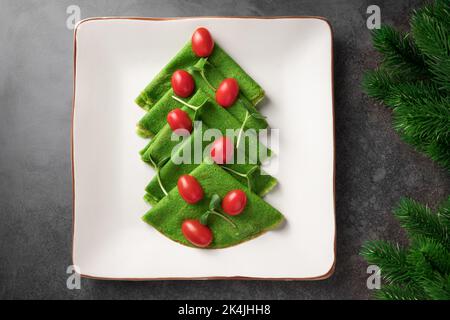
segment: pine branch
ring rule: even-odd
[[[441,222],[447,229],[448,230],[450,230],[450,195],[447,200],[443,202],[443,204],[438,208],[437,213],[438,217]]]
[[[390,27],[384,27],[373,33],[374,46],[384,57],[380,68],[366,73],[363,82],[363,86],[368,95],[392,108],[394,127],[402,139],[450,170],[450,0],[438,0],[417,11],[411,19],[412,34],[401,33]],[[411,241],[409,248],[405,249],[384,241],[374,241],[366,243],[363,247],[361,253],[369,263],[378,265],[381,270],[381,275],[388,284],[376,293],[376,297],[383,299],[450,299],[450,237],[448,233],[450,226],[450,196],[434,215],[428,207],[409,199],[403,199],[394,212],[402,227],[406,230]]]
[[[448,215],[450,211],[450,197],[445,201],[434,215],[428,207],[408,199],[403,199],[395,212],[402,225],[408,232],[411,242],[409,247],[405,249],[385,241],[372,241],[364,245],[360,253],[369,263],[378,265],[381,270],[381,275],[387,283],[374,296],[380,299],[450,299],[450,249],[448,245]]]
[[[413,146],[417,151],[422,152],[427,155],[433,160],[440,164],[450,172],[450,142],[446,143],[442,143],[434,141],[426,141],[409,136],[401,132],[400,132],[402,140],[409,144]]]
[[[448,275],[444,276],[440,275],[436,275],[436,277],[432,279],[423,279],[422,284],[423,289],[430,299],[437,300],[450,300],[450,276]]]
[[[447,93],[440,91],[438,86],[428,81],[417,81],[413,82],[408,80],[406,81],[397,74],[393,74],[383,67],[378,69],[366,72],[363,81],[363,88],[368,95],[392,108],[412,104],[419,107],[422,104],[433,104],[435,103],[446,104],[448,100],[447,97]]]
[[[448,250],[436,241],[431,239],[422,237],[423,238],[416,239],[410,250],[407,258],[409,263],[414,266],[414,279],[431,299],[444,299],[450,296],[450,287],[447,286],[446,279],[450,266],[450,254]]]
[[[434,239],[426,237],[416,237],[412,243],[410,252],[408,255],[408,261],[412,264],[417,265],[421,260],[425,261],[432,271],[435,271],[441,274],[450,274],[450,253],[449,249]]]
[[[383,278],[390,283],[400,283],[413,281],[410,277],[409,268],[407,261],[407,252],[398,246],[385,241],[378,240],[376,241],[371,241],[364,244],[360,254],[366,259],[369,264],[377,265],[380,269]]]
[[[392,106],[389,102],[391,98],[392,87],[393,87],[395,83],[399,83],[398,78],[390,74],[383,68],[378,69],[369,71],[365,73],[363,80],[363,88],[366,93],[371,97],[379,101],[384,103],[392,108]]]
[[[394,110],[394,126],[399,132],[419,141],[428,141],[445,142],[450,141],[450,98],[442,99],[431,95],[423,96],[416,100],[410,98],[417,96],[412,93],[404,94],[404,92],[390,95],[398,100],[398,105]],[[405,85],[399,90],[410,90]]]
[[[394,210],[394,214],[399,221],[402,227],[406,229],[411,239],[417,239],[420,237],[427,237],[435,240],[443,244],[446,248],[450,248],[450,244],[447,229],[439,220],[438,216],[432,213],[428,207],[410,199],[402,199],[398,207]]]
[[[450,27],[450,2],[447,0],[434,0],[436,1],[432,2],[416,11],[417,12],[418,11],[422,12],[422,13],[435,18],[438,20],[443,22],[449,29]]]
[[[391,90],[390,99],[387,100],[390,106],[394,107],[407,106],[411,105],[417,107],[419,107],[424,104],[442,104],[448,106],[449,98],[446,93],[440,91],[434,83],[427,81],[418,81],[416,82],[403,82],[393,83],[391,86]]]
[[[376,299],[385,300],[425,300],[427,297],[423,291],[418,288],[406,286],[401,286],[394,284],[386,284],[381,289],[376,291],[374,295]]]
[[[379,69],[367,72],[363,80],[363,87],[368,95],[394,109],[393,125],[403,140],[410,144],[417,150],[424,153],[450,171],[450,4],[449,0],[438,0],[415,12],[411,20],[412,34],[401,33],[390,27],[383,27],[373,33],[373,41],[375,46],[383,55],[383,63]]]
[[[392,72],[400,74],[407,75],[409,79],[416,78],[421,79],[430,75],[423,57],[408,33],[402,33],[389,26],[383,26],[379,29],[375,29],[372,34],[374,47],[383,55],[383,65]]]
[[[426,154],[433,160],[440,164],[449,171],[450,171],[450,141],[446,143],[430,142],[427,146],[426,144],[424,153]]]
[[[413,144],[418,145],[424,142],[431,141],[443,142],[450,141],[450,96],[444,95],[433,83],[420,81],[413,83],[399,81],[397,76],[390,74],[384,69],[377,69],[366,74],[363,84],[366,92],[372,97],[384,103],[394,109],[394,127],[402,134],[408,136],[410,140],[417,141]]]
[[[450,18],[450,11],[447,4],[442,1],[438,1],[434,4],[431,4],[415,12],[411,20],[411,26],[413,35],[416,43],[420,50],[426,57],[426,63],[430,66],[430,70],[434,76],[432,79],[442,88],[446,90],[450,90],[450,28],[449,24]]]

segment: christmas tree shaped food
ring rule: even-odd
[[[153,166],[157,172],[146,188],[145,199],[154,206],[142,219],[169,238],[185,245],[206,248],[225,248],[253,238],[276,226],[284,219],[281,213],[260,198],[271,190],[277,183],[276,179],[262,172],[259,163],[272,154],[270,150],[258,141],[248,139],[246,129],[254,129],[250,137],[256,137],[259,130],[267,128],[267,121],[254,107],[264,96],[264,91],[242,68],[215,43],[206,28],[198,28],[188,43],[140,94],[136,101],[147,113],[138,124],[138,133],[144,137],[154,137],[140,153],[143,160]],[[207,129],[214,129],[220,134],[213,143],[202,138]],[[228,136],[229,130],[234,130],[237,140]],[[200,153],[194,154],[195,146],[200,146]],[[246,150],[242,157],[236,161],[242,150]],[[180,142],[172,140],[178,135]],[[185,159],[181,163],[179,157]]]

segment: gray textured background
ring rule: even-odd
[[[366,264],[358,255],[359,246],[367,239],[386,238],[404,242],[404,235],[390,213],[392,208],[402,196],[410,196],[434,206],[450,192],[450,183],[445,171],[403,143],[391,128],[391,113],[383,107],[376,105],[361,92],[360,86],[363,70],[375,66],[377,58],[371,46],[369,32],[365,27],[366,9],[369,4],[378,4],[382,11],[382,20],[405,30],[412,9],[420,5],[420,1],[343,0],[329,1],[255,1],[140,1],[98,0],[94,1],[0,0],[0,298],[66,298],[70,299],[111,298],[180,298],[343,299],[368,299],[371,293],[366,287]],[[334,277],[318,282],[175,281],[130,283],[82,280],[82,290],[69,291],[66,287],[66,268],[71,262],[71,183],[70,138],[72,84],[72,32],[66,28],[66,7],[72,4],[80,5],[82,17],[123,15],[134,16],[260,15],[319,15],[330,19],[335,35],[335,88],[337,168],[336,176],[337,216],[337,267]]]

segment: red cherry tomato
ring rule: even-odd
[[[177,185],[180,196],[189,204],[194,204],[203,199],[203,190],[201,186],[197,180],[191,175],[186,174],[179,177]]]
[[[202,27],[197,29],[194,33],[192,37],[192,48],[195,54],[200,57],[208,57],[212,52],[214,48],[214,41],[209,31],[205,28]]]
[[[189,132],[193,131],[192,130],[192,121],[189,116],[186,112],[178,108],[169,112],[167,116],[167,121],[172,131],[175,131],[181,129],[187,130]]]
[[[233,105],[237,98],[239,93],[239,85],[235,78],[228,78],[224,80],[223,80],[221,84],[219,86],[216,92],[216,100],[218,104],[226,108],[231,106],[232,105]]]
[[[198,247],[202,247],[203,248],[209,246],[213,239],[213,235],[210,229],[206,226],[202,224],[197,220],[190,219],[186,220],[182,223],[182,232],[185,238],[194,245]]]
[[[216,163],[221,165],[223,164],[230,163],[233,161],[234,155],[234,147],[230,139],[225,136],[222,137],[214,141],[210,153],[211,157],[214,161]]]
[[[233,190],[227,193],[223,199],[222,202],[222,208],[224,212],[228,214],[233,216],[238,215],[245,209],[247,201],[247,197],[245,193],[241,190],[237,189],[238,190]]]
[[[185,98],[191,96],[193,92],[195,87],[195,83],[193,78],[191,74],[184,70],[178,70],[173,73],[171,80],[171,82],[173,90],[177,96],[183,97]]]

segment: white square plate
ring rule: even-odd
[[[75,33],[75,76],[73,132],[74,221],[73,260],[83,276],[110,279],[130,279],[134,280],[202,278],[320,279],[330,276],[335,268],[334,161],[332,33],[329,24],[321,18],[307,17],[272,18],[209,18],[153,19],[127,18],[95,18],[80,22]],[[133,101],[140,92],[191,37],[192,32],[199,26],[208,27],[217,43],[229,54],[265,89],[267,98],[261,109],[272,128],[280,128],[279,168],[276,174],[280,185],[264,198],[284,214],[287,220],[284,226],[238,246],[217,250],[192,249],[173,242],[142,221],[141,217],[150,207],[143,199],[144,189],[154,174],[153,170],[139,158],[138,152],[148,142],[135,134],[136,124],[145,113]]]

